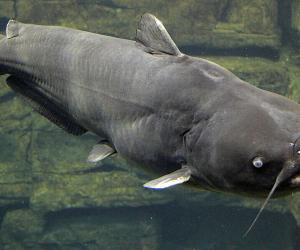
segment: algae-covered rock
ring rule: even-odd
[[[97,210],[77,211],[66,213],[49,215],[48,220],[50,225],[43,236],[40,241],[42,246],[52,246],[52,249],[59,249],[63,250],[68,249],[120,249],[143,249],[148,250],[157,249],[159,234],[158,222],[151,218],[150,214],[145,210],[131,209],[124,209],[122,210]]]
[[[0,233],[0,239],[1,249],[7,250],[16,249],[20,250],[27,249],[37,249],[36,247],[37,239],[41,236],[43,231],[44,221],[41,215],[33,212],[27,209],[17,209],[19,210],[12,211],[7,213],[2,223]]]
[[[113,171],[111,172],[104,172],[76,175],[58,175],[48,176],[47,180],[35,185],[33,193],[31,197],[30,204],[31,208],[35,210],[46,211],[55,211],[70,208],[108,207],[131,207],[144,206],[158,204],[163,204],[171,200],[161,193],[145,190],[142,185],[144,182],[132,174],[122,171]]]
[[[156,249],[159,241],[159,225],[157,220],[152,218],[147,210],[135,209],[126,209],[104,210],[99,209],[73,210],[43,215],[33,212],[30,210],[23,209],[7,213],[2,224],[0,234],[0,239],[1,249],[6,250],[68,250],[85,249],[89,250],[104,249],[120,249],[152,250]]]

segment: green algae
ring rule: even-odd
[[[145,190],[142,186],[143,180],[129,173],[121,171],[113,171],[111,172],[105,172],[77,175],[51,175],[47,177],[47,179],[38,184],[36,184],[30,200],[30,205],[32,209],[40,211],[58,211],[67,208],[80,208],[103,207],[135,207],[159,204],[164,204],[172,200],[161,193]]]

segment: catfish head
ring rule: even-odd
[[[300,105],[280,96],[254,88],[255,96],[244,99],[235,99],[233,95],[209,120],[206,126],[191,131],[187,138],[187,147],[189,154],[190,165],[195,167],[191,174],[195,183],[212,190],[235,193],[258,197],[267,197],[256,217],[244,235],[248,234],[264,209],[271,197],[286,195],[300,190],[300,113]]]
[[[298,139],[300,135],[295,132],[300,130],[300,123],[296,123],[292,126],[287,124],[295,121],[295,119],[284,120],[287,118],[282,116],[283,122],[278,122],[280,112],[275,113],[274,108],[271,113],[264,105],[238,101],[234,107],[232,99],[229,104],[224,106],[212,116],[205,128],[196,129],[186,136],[188,157],[191,166],[194,183],[198,183],[205,188],[215,190],[242,194],[252,196],[266,196],[275,184],[277,189],[276,196],[285,195],[300,189],[300,144]]]

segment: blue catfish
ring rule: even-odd
[[[44,26],[25,24],[12,20],[7,25],[6,36],[0,40],[0,74],[8,74],[7,84],[30,104],[32,108],[69,133],[77,135],[90,131],[99,136],[99,143],[92,148],[87,161],[96,162],[117,153],[131,161],[144,166],[162,176],[145,184],[147,188],[161,189],[185,182],[205,189],[258,196],[268,195],[263,208],[275,191],[278,196],[300,190],[300,105],[284,97],[255,87],[243,81],[223,67],[206,60],[182,54],[161,22],[151,14],[144,14],[138,25],[135,41],[106,36],[62,27]]]

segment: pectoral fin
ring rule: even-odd
[[[183,166],[182,168],[173,172],[169,174],[153,180],[144,184],[143,186],[147,188],[156,189],[162,189],[166,188],[179,184],[181,184],[188,181],[190,179],[191,175],[191,169],[187,166]]]
[[[111,155],[116,153],[115,149],[108,145],[109,144],[104,143],[100,143],[95,145],[89,154],[87,161],[91,163],[95,163],[102,160],[107,157]]]

